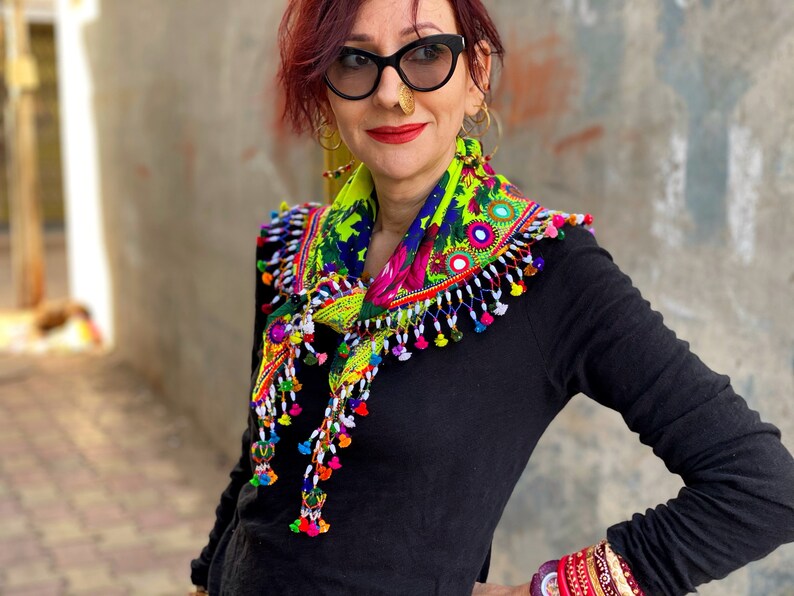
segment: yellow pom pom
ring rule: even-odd
[[[511,295],[514,296],[519,296],[523,293],[523,289],[518,284],[514,283],[512,284],[511,285]]]
[[[284,212],[284,211],[288,211],[290,208],[289,204],[285,201],[282,201],[279,207],[279,211]]]
[[[302,340],[302,335],[298,332],[294,332],[290,337],[290,341],[294,344],[300,344]]]
[[[291,425],[291,418],[288,414],[284,413],[278,420],[278,423],[284,426],[288,426]]]
[[[435,345],[438,347],[444,347],[448,344],[449,340],[441,333],[439,333],[435,339]]]

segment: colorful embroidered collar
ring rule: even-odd
[[[278,478],[271,465],[280,426],[287,426],[302,410],[297,400],[300,366],[322,364],[329,355],[316,352],[313,346],[315,324],[328,325],[344,337],[332,359],[329,377],[330,398],[324,419],[308,439],[296,447],[311,459],[304,476],[300,516],[289,528],[315,537],[331,527],[320,515],[327,495],[318,485],[341,466],[337,448],[348,448],[357,417],[367,417],[371,386],[383,358],[391,356],[407,362],[415,351],[428,348],[424,325],[432,324],[437,348],[462,339],[459,316],[470,318],[475,332],[482,332],[508,308],[502,301],[504,284],[515,297],[526,291],[525,278],[543,269],[543,260],[531,257],[530,246],[542,237],[564,239],[563,225],[591,224],[591,217],[549,211],[525,197],[503,177],[495,174],[483,159],[477,141],[457,139],[457,154],[384,268],[368,286],[361,278],[377,207],[371,175],[364,165],[358,168],[331,206],[306,205],[283,212],[261,230],[260,242],[272,242],[278,247],[270,261],[259,263],[264,283],[273,284],[278,291],[263,336],[263,353],[251,399],[258,418],[259,435],[251,450],[256,467],[251,483],[256,486],[272,484]]]

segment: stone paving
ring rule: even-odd
[[[185,595],[190,588],[189,562],[205,544],[218,498],[232,464],[204,440],[191,436],[188,420],[169,411],[145,383],[114,356],[61,356],[44,359],[0,357],[0,593],[6,596],[85,595]]]

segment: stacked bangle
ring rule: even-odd
[[[531,596],[646,596],[637,583],[627,563],[611,549],[607,541],[603,540],[597,544],[566,556],[557,561],[551,561],[544,563],[533,577],[530,586]]]

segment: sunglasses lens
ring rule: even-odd
[[[404,81],[417,90],[422,91],[430,91],[438,88],[448,79],[454,66],[456,57],[464,49],[462,37],[453,35],[429,36],[426,43],[413,42],[395,54],[400,56],[398,67]],[[326,72],[326,79],[331,88],[339,94],[349,99],[361,99],[373,92],[382,68],[386,65],[395,65],[392,57],[376,57],[360,49],[344,47],[339,55]],[[460,48],[454,42],[459,38]]]
[[[415,87],[419,89],[432,89],[441,84],[449,76],[453,63],[453,54],[450,48],[444,44],[435,43],[420,46],[411,50],[401,58],[400,67],[406,79]]]
[[[334,61],[326,73],[328,80],[335,89],[345,95],[352,97],[359,97],[368,94],[374,87],[378,73],[378,66],[368,57],[350,52],[345,52]]]

